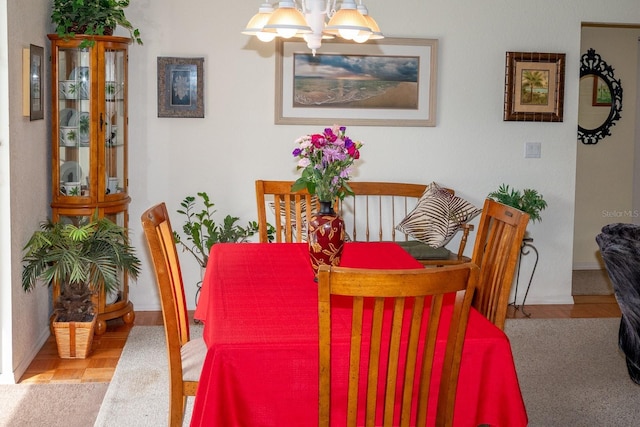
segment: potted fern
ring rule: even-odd
[[[83,34],[97,36],[112,35],[117,25],[128,30],[132,39],[138,44],[143,45],[139,29],[135,28],[125,16],[124,9],[129,6],[130,0],[54,0],[51,18],[56,27],[56,33],[62,38],[70,38],[78,34]],[[93,45],[93,41],[89,39],[83,41],[79,48],[89,47]]]
[[[488,194],[488,198],[509,206],[513,207],[529,214],[531,222],[542,221],[540,213],[543,210],[547,207],[547,203],[544,199],[542,194],[538,193],[538,191],[533,189],[525,189],[521,191],[514,188],[510,188],[509,185],[502,184],[497,191],[494,191]]]
[[[123,272],[134,279],[138,277],[140,270],[140,261],[135,254],[135,250],[130,244],[126,229],[116,224],[107,218],[98,218],[97,213],[90,218],[83,218],[77,224],[47,221],[41,224],[40,230],[35,231],[24,248],[22,286],[25,292],[32,291],[40,280],[49,286],[56,282],[61,293],[55,302],[52,326],[55,333],[59,356],[63,358],[85,358],[90,352],[96,318],[94,307],[93,294],[100,292],[109,292],[117,289],[120,275]]]

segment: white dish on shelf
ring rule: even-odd
[[[85,66],[80,66],[82,67],[75,67],[71,72],[69,75],[68,80],[72,80],[87,81],[89,80],[89,67]]]
[[[65,161],[60,167],[60,182],[81,182],[82,174],[82,170],[80,166],[77,162],[73,161]]]
[[[70,126],[69,121],[72,116],[77,111],[74,109],[69,108],[65,108],[60,110],[59,115],[59,126],[62,127]]]
[[[119,299],[119,292],[117,289],[116,291],[110,292],[105,293],[106,304],[109,305],[110,305],[118,301]]]
[[[72,127],[76,127],[78,126],[79,116],[78,112],[74,109],[72,109],[72,112],[68,119],[67,126]]]

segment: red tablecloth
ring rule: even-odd
[[[306,244],[253,244],[218,244],[213,246],[195,317],[205,322],[204,337],[209,348],[200,380],[192,416],[191,426],[317,426],[318,412],[318,342],[317,289],[310,263]],[[476,311],[472,310],[467,331],[460,372],[454,420],[456,426],[527,426],[527,417],[515,370],[509,342],[506,335]],[[418,268],[422,266],[394,243],[347,243],[341,265],[364,268]],[[433,426],[434,420],[430,417],[428,424]]]

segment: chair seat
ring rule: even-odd
[[[435,248],[419,241],[400,241],[396,242],[412,256],[418,260],[445,260],[450,259],[451,251],[444,247]]]
[[[207,351],[206,345],[203,338],[199,337],[191,340],[181,347],[181,355],[183,371],[183,381],[199,381],[202,368]]]

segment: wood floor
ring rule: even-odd
[[[65,359],[60,359],[57,354],[55,340],[52,336],[45,343],[20,380],[20,383],[68,383],[91,382],[109,382],[112,377],[130,330],[133,326],[124,324],[120,319],[108,321],[107,331],[104,335],[94,338],[92,354],[88,358],[75,360]],[[528,305],[524,307],[524,314],[522,308],[509,307],[508,318],[524,318],[528,314],[532,318],[591,318],[620,317],[620,311],[613,296],[574,297],[575,304],[569,305]],[[161,312],[136,312],[134,325],[163,325]]]

